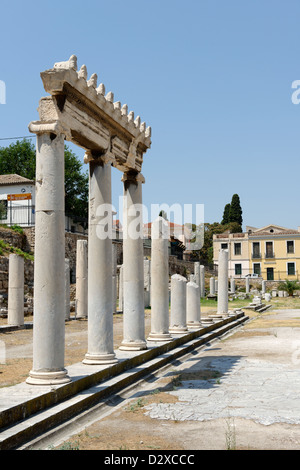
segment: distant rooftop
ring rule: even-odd
[[[19,184],[34,184],[34,181],[28,179],[17,174],[7,174],[5,175],[0,175],[0,186],[12,185]]]

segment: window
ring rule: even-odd
[[[258,242],[253,242],[252,245],[252,257],[255,258],[260,258],[260,243]]]
[[[289,263],[287,263],[287,274],[290,275],[295,275],[295,263],[293,262]]]
[[[234,254],[237,255],[241,255],[241,243],[234,243]]]
[[[253,263],[253,273],[259,275],[260,277],[261,273],[261,270],[260,263]]]
[[[224,250],[228,249],[228,243],[221,243],[221,249],[226,249]]]
[[[242,273],[242,265],[240,264],[235,264],[235,275],[241,275]]]
[[[287,241],[287,253],[294,253],[294,241]]]
[[[273,247],[273,242],[266,242],[266,253],[265,257],[268,258],[274,258]]]

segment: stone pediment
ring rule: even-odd
[[[97,85],[97,74],[93,74],[88,81],[86,66],[82,66],[78,72],[76,56],[72,56],[69,61],[57,63],[52,68],[41,73],[44,89],[51,95],[40,99],[39,110],[40,121],[31,123],[29,129],[33,132],[38,133],[38,127],[45,129],[45,125],[59,122],[59,128],[63,130],[66,139],[86,150],[88,156],[87,161],[100,158],[105,155],[111,159],[112,165],[124,172],[132,170],[140,173],[142,166],[144,153],[151,147],[151,128],[146,126],[145,122],[141,122],[139,115],[135,119],[133,111],[129,112],[126,104],[122,106],[119,100],[114,103],[114,96],[112,92],[105,94],[105,88],[104,84]]]

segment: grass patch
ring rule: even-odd
[[[0,255],[4,256],[8,256],[11,253],[16,254],[23,257],[25,259],[32,261],[34,261],[34,255],[33,255],[29,253],[25,252],[18,248],[13,246],[2,239],[0,239]]]

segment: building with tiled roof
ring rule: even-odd
[[[266,280],[275,280],[296,279],[300,279],[300,229],[291,229],[276,225],[268,225],[262,228],[250,227],[246,227],[246,232],[242,233],[226,233],[214,235],[213,239],[214,257],[214,263],[218,265],[218,256],[220,248],[228,249],[229,257],[229,276],[238,277],[244,277],[247,275],[257,275]]]

